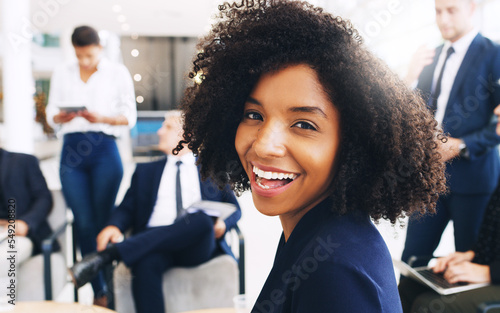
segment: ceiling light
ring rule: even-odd
[[[121,14],[117,17],[118,22],[123,23],[125,22],[127,18],[126,17],[125,15]]]

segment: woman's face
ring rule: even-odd
[[[100,60],[101,50],[102,52],[102,46],[93,44],[94,45],[89,45],[80,47],[78,46],[74,46],[75,53],[80,67],[85,70],[94,70],[97,66]]]
[[[244,116],[237,130],[235,142],[235,146],[241,162],[250,180],[254,204],[259,211],[266,215],[279,215],[286,235],[290,233],[303,215],[328,196],[334,173],[334,162],[340,141],[340,120],[338,112],[324,91],[315,71],[306,65],[294,65],[274,73],[264,74],[259,80],[245,103]]]

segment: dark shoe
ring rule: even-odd
[[[93,305],[99,306],[107,308],[108,306],[108,300],[106,295],[96,298],[94,298]]]
[[[109,259],[104,256],[101,253],[95,252],[85,256],[81,261],[74,264],[69,270],[71,276],[74,284],[77,289],[81,287],[96,277],[101,269],[110,262]]]

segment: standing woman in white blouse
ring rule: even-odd
[[[78,241],[83,256],[96,250],[96,236],[105,224],[114,206],[115,200],[123,174],[121,159],[115,141],[120,125],[134,126],[137,115],[133,84],[129,72],[123,65],[113,63],[101,57],[102,48],[97,31],[89,26],[80,26],[75,29],[72,35],[72,41],[78,62],[57,67],[52,76],[47,114],[49,123],[59,128],[59,134],[64,136],[60,166],[60,175],[62,190],[68,206],[73,210]],[[98,304],[106,304],[106,286],[103,278],[99,277],[92,282],[95,296],[94,301]],[[63,108],[70,106],[85,106],[85,109],[74,112]]]

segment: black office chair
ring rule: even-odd
[[[44,281],[45,301],[53,300],[52,285],[52,274],[51,255],[57,250],[55,250],[57,239],[71,231],[71,246],[72,260],[74,264],[76,261],[76,249],[74,249],[75,245],[75,236],[73,227],[72,226],[73,220],[71,217],[66,219],[54,232],[49,238],[45,239],[42,243],[42,253],[44,261]],[[76,287],[74,290],[74,299],[76,303],[78,300],[78,295]]]
[[[18,296],[18,300],[25,301],[30,301],[53,300],[63,289],[65,285],[69,282],[66,268],[72,262],[68,258],[72,257],[74,262],[76,257],[73,228],[73,218],[71,212],[66,206],[61,190],[51,190],[54,205],[46,220],[54,231],[52,235],[42,241],[42,253],[31,257],[20,265],[18,274],[19,282],[17,288]],[[79,300],[75,288],[75,301]],[[60,244],[61,249],[58,250],[59,245],[56,243]]]

